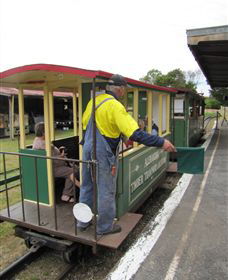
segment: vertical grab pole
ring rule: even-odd
[[[94,232],[95,240],[97,240],[97,235],[96,231],[97,225],[97,166],[96,162],[97,158],[96,153],[96,119],[95,115],[96,105],[95,97],[96,99],[95,89],[96,81],[94,77],[93,80],[93,89],[92,87],[93,95],[92,114],[93,132],[93,156],[92,160],[94,161],[92,165],[92,169],[93,187],[93,209],[95,226],[94,227]]]
[[[83,136],[82,118],[82,111],[83,107],[82,100],[82,84],[79,84],[78,89],[78,118],[79,122],[78,125],[78,129],[79,143],[82,140]],[[79,145],[79,159],[82,160],[82,145]],[[83,163],[80,162],[79,167],[80,165],[80,179],[82,182],[82,167]]]
[[[138,108],[139,92],[137,88],[135,90],[134,88],[133,95],[133,116],[134,118],[137,122],[138,124]],[[138,143],[134,142],[133,144],[133,148],[134,147],[138,146]]]

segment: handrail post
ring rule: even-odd
[[[216,113],[216,125],[215,129],[218,130],[218,110]]]
[[[95,240],[97,240],[97,232],[96,234],[97,228],[97,176],[97,167],[96,160],[97,162],[96,147],[96,118],[95,114],[96,108],[96,81],[94,77],[93,79],[92,89],[93,95],[92,112],[93,130],[93,159],[92,157],[93,162],[91,168],[92,166],[92,172],[93,190],[93,204],[94,222],[94,232]]]

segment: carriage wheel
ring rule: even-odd
[[[75,244],[73,245],[65,250],[66,251],[62,251],[62,258],[66,263],[71,264],[75,263],[81,256],[82,249],[82,245],[78,244]]]

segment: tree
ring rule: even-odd
[[[185,78],[187,83],[192,83],[196,85],[200,84],[203,78],[205,81],[205,79],[201,70],[199,68],[198,70],[192,71],[193,70],[184,71]]]
[[[142,81],[156,85],[163,86],[179,88],[188,88],[195,92],[196,92],[196,88],[197,84],[195,84],[191,77],[196,77],[196,74],[192,71],[185,72],[178,68],[173,70],[169,72],[165,75],[160,71],[156,69],[149,70],[146,76],[140,79]]]
[[[219,101],[222,106],[228,106],[228,88],[215,88],[211,90],[210,91],[210,96],[214,98]]]
[[[192,89],[194,89],[196,93],[197,89],[197,85],[201,84],[205,79],[203,74],[201,70],[199,68],[198,70],[192,71],[193,70],[184,71],[184,73],[187,85],[186,87]]]
[[[158,79],[159,79],[160,76],[162,76],[162,72],[156,69],[151,69],[153,70],[148,71],[145,77],[139,79],[142,81],[152,84],[156,84]]]

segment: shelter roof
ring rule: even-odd
[[[228,25],[224,25],[226,26],[222,26],[203,28],[187,30],[187,39],[188,45],[206,78],[208,82],[212,88],[217,87],[228,87],[228,29]]]

